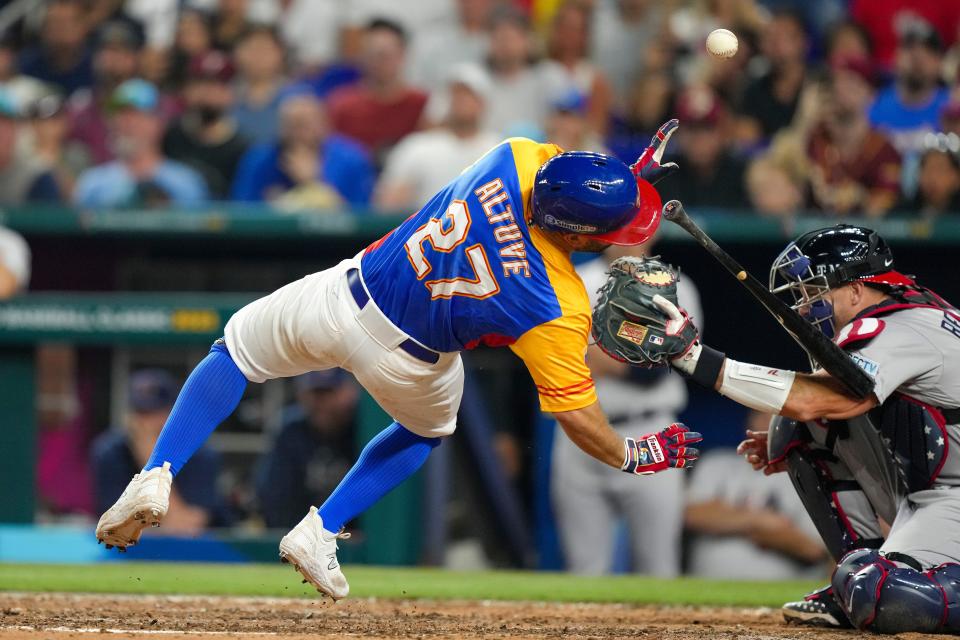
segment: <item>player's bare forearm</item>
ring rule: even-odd
[[[570,411],[553,413],[555,417],[570,440],[586,453],[598,460],[615,468],[620,469],[624,462],[624,439],[611,428],[597,401],[586,407]]]
[[[837,420],[850,418],[864,413],[878,405],[877,399],[872,393],[862,400],[850,395],[842,384],[828,374],[804,374],[798,373],[780,415],[793,419],[804,421],[819,419],[828,419]]]

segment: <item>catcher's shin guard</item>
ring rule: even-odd
[[[860,549],[847,554],[836,568],[832,580],[834,591],[850,621],[859,629],[888,634],[907,632],[933,633],[938,632],[960,633],[960,564],[946,564],[925,572],[916,561],[908,556],[893,553],[886,555],[871,549]]]
[[[771,422],[769,440],[769,459],[771,463],[786,460],[792,483],[832,557],[837,561],[854,548],[879,548],[883,541],[874,512],[865,494],[844,465],[825,448],[813,442],[806,425],[783,417],[777,417]]]

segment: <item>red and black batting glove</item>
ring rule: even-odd
[[[642,178],[653,185],[678,170],[679,166],[673,162],[662,164],[662,159],[670,138],[679,126],[679,120],[671,119],[660,127],[652,138],[651,142],[634,164],[630,167],[635,176]]]
[[[700,442],[704,439],[700,433],[690,431],[683,423],[673,423],[662,431],[646,435],[638,439],[625,438],[625,460],[621,469],[626,472],[641,475],[649,475],[671,468],[683,468],[690,467],[700,454],[698,449],[687,445]]]

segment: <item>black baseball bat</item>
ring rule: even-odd
[[[838,346],[802,316],[772,293],[763,284],[750,274],[700,228],[688,215],[679,200],[671,200],[663,206],[663,217],[683,228],[751,293],[813,359],[858,398],[864,398],[873,391],[875,382]]]

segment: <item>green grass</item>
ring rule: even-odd
[[[527,600],[692,605],[775,606],[804,594],[819,585],[808,582],[752,582],[718,581],[688,578],[665,580],[635,576],[583,577],[560,574],[507,571],[457,572],[433,569],[354,566],[345,570],[351,585],[351,597]],[[197,595],[290,596],[317,596],[315,592],[300,584],[299,577],[290,567],[281,565],[231,565],[119,562],[93,565],[38,565],[0,564],[0,590]]]

